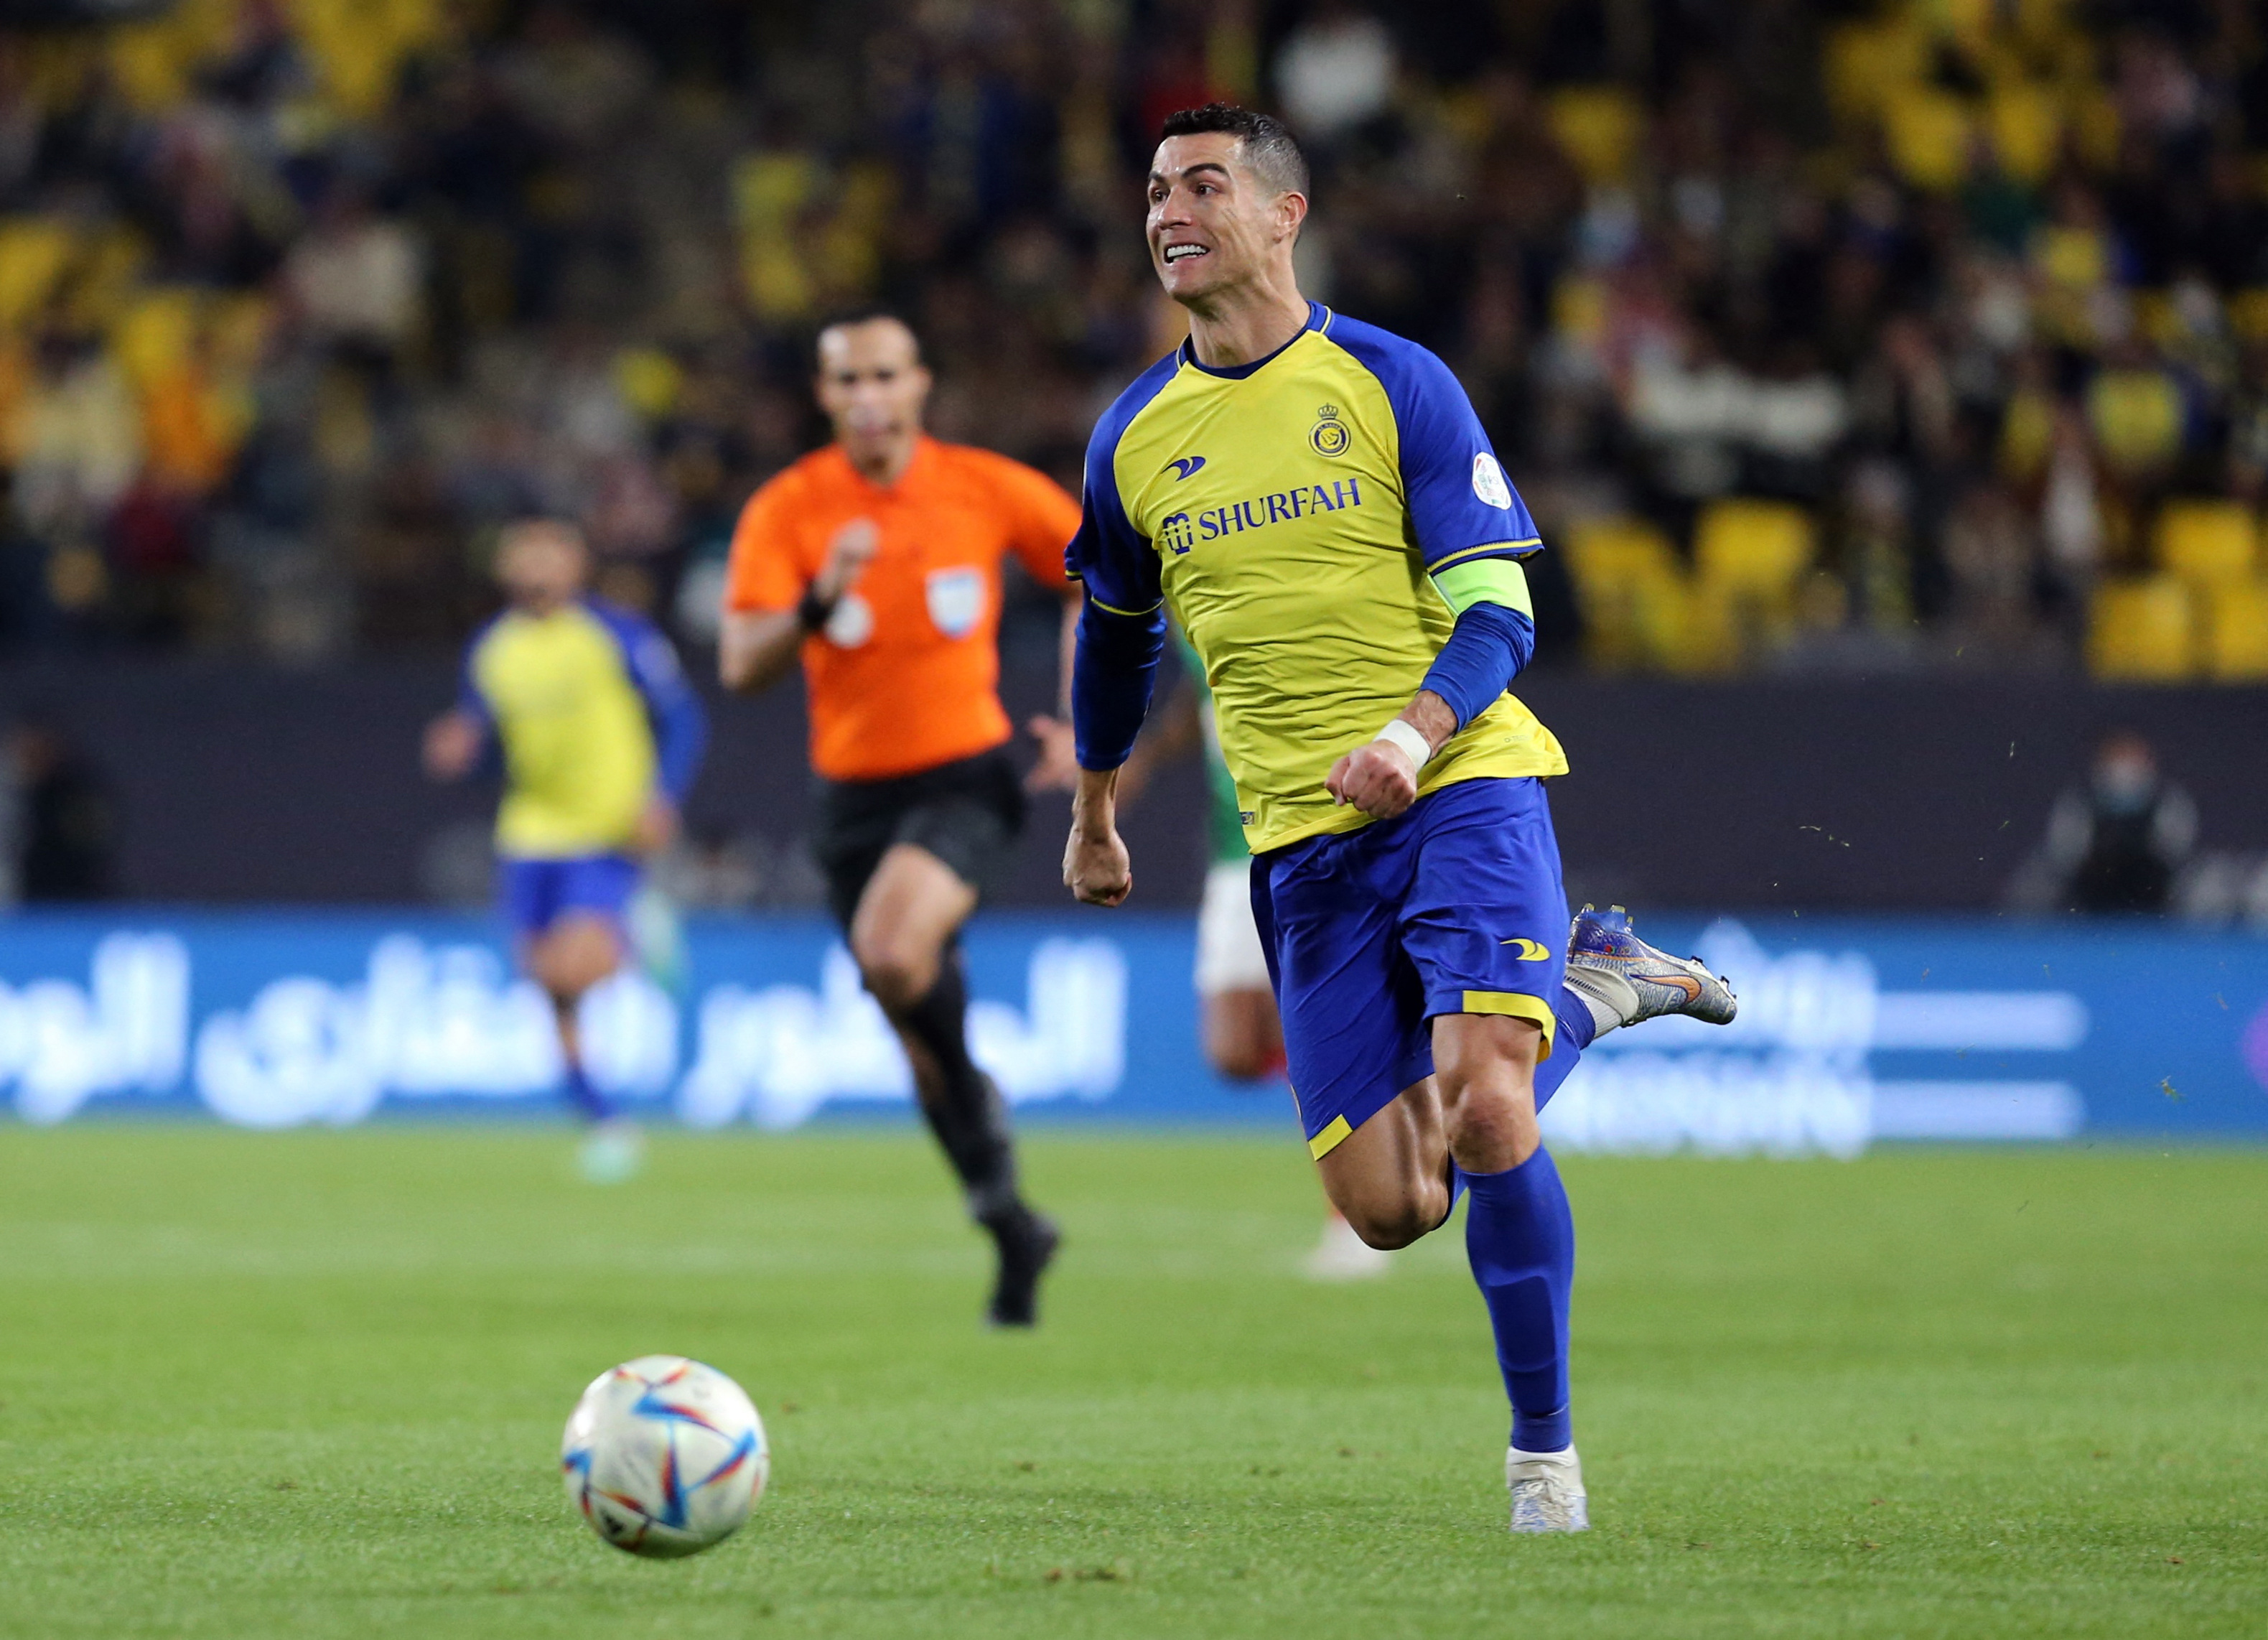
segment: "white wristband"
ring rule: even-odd
[[[1415,769],[1421,771],[1433,754],[1433,749],[1421,732],[1403,720],[1397,718],[1391,720],[1376,734],[1374,741],[1389,742],[1403,750],[1410,757]]]

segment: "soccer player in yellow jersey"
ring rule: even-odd
[[[560,1037],[568,1095],[592,1127],[582,1154],[585,1173],[600,1183],[628,1176],[638,1161],[637,1135],[589,1078],[581,1051],[576,1014],[584,994],[617,971],[626,955],[625,909],[637,885],[640,860],[667,846],[704,746],[705,718],[666,637],[642,618],[585,595],[590,558],[579,532],[565,522],[539,519],[508,526],[500,539],[496,568],[508,606],[469,646],[460,704],[430,725],[423,747],[427,771],[437,779],[459,779],[498,753],[506,786],[496,827],[499,898],[518,938],[519,961],[553,1002]]]
[[[1114,784],[1146,709],[1168,609],[1201,659],[1252,852],[1251,898],[1281,1013],[1290,1078],[1327,1194],[1368,1244],[1398,1248],[1438,1228],[1469,1191],[1468,1245],[1514,1416],[1506,1469],[1513,1531],[1582,1531],[1588,1510],[1572,1437],[1566,1362],[1572,1217],[1536,1114],[1597,1032],[1668,1012],[1728,1021],[1735,1002],[1720,979],[1639,942],[1619,912],[1569,922],[1543,778],[1566,771],[1561,747],[1506,687],[1533,650],[1533,620],[1520,559],[1542,545],[1462,391],[1441,361],[1415,344],[1307,301],[1297,290],[1292,252],[1307,209],[1307,173],[1295,141],[1272,117],[1217,104],[1168,117],[1148,181],[1147,240],[1158,277],[1190,316],[1189,341],[1138,380],[1105,414],[1089,447],[1081,527],[1066,557],[1087,590],[1074,670],[1073,723],[1080,768],[1064,875],[1081,901],[1116,905],[1132,887],[1129,855],[1115,825]]]

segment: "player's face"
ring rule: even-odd
[[[588,553],[579,536],[571,528],[552,524],[520,524],[509,528],[500,541],[497,561],[497,576],[510,601],[523,608],[547,609],[566,602],[580,593],[588,572]]]
[[[1186,303],[1256,277],[1297,226],[1297,215],[1286,211],[1286,203],[1297,196],[1272,193],[1242,159],[1241,139],[1226,132],[1167,137],[1156,151],[1148,186],[1147,239],[1157,274],[1170,297]]]
[[[892,319],[830,328],[820,338],[817,397],[832,421],[836,439],[856,452],[885,447],[918,432],[932,378],[921,363],[916,341],[907,327]]]

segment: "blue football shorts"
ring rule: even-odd
[[[1257,856],[1250,876],[1253,906],[1280,1011],[1289,1075],[1312,1155],[1319,1158],[1433,1067],[1429,1020],[1440,1014],[1496,1014],[1528,1019],[1540,1026],[1549,1056],[1564,973],[1569,918],[1550,808],[1539,779],[1480,778],[1453,784],[1423,796],[1401,816],[1348,832],[1307,838]]]
[[[498,896],[500,907],[517,936],[540,936],[567,914],[577,912],[598,914],[622,927],[627,907],[638,885],[640,868],[637,861],[619,853],[562,858],[504,858],[498,861]]]

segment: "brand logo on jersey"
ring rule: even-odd
[[[1351,477],[1329,484],[1303,486],[1199,512],[1195,519],[1198,539],[1207,541],[1324,512],[1333,512],[1366,505],[1358,479]]]
[[[1340,418],[1342,411],[1335,405],[1327,403],[1318,408],[1318,421],[1309,434],[1311,445],[1321,454],[1335,458],[1344,454],[1351,446],[1351,437],[1350,430]]]
[[[1499,944],[1514,947],[1516,960],[1526,962],[1548,960],[1550,951],[1543,945],[1530,939],[1517,938],[1499,941]]]
[[[1174,471],[1177,481],[1185,479],[1206,465],[1206,458],[1200,456],[1174,458],[1166,464]]]
[[[1481,452],[1473,460],[1471,484],[1476,496],[1487,506],[1501,510],[1508,510],[1513,503],[1513,494],[1502,469],[1491,453]]]
[[[1159,531],[1159,544],[1177,555],[1186,555],[1195,543],[1195,534],[1188,511],[1179,511],[1168,515],[1160,521]]]

